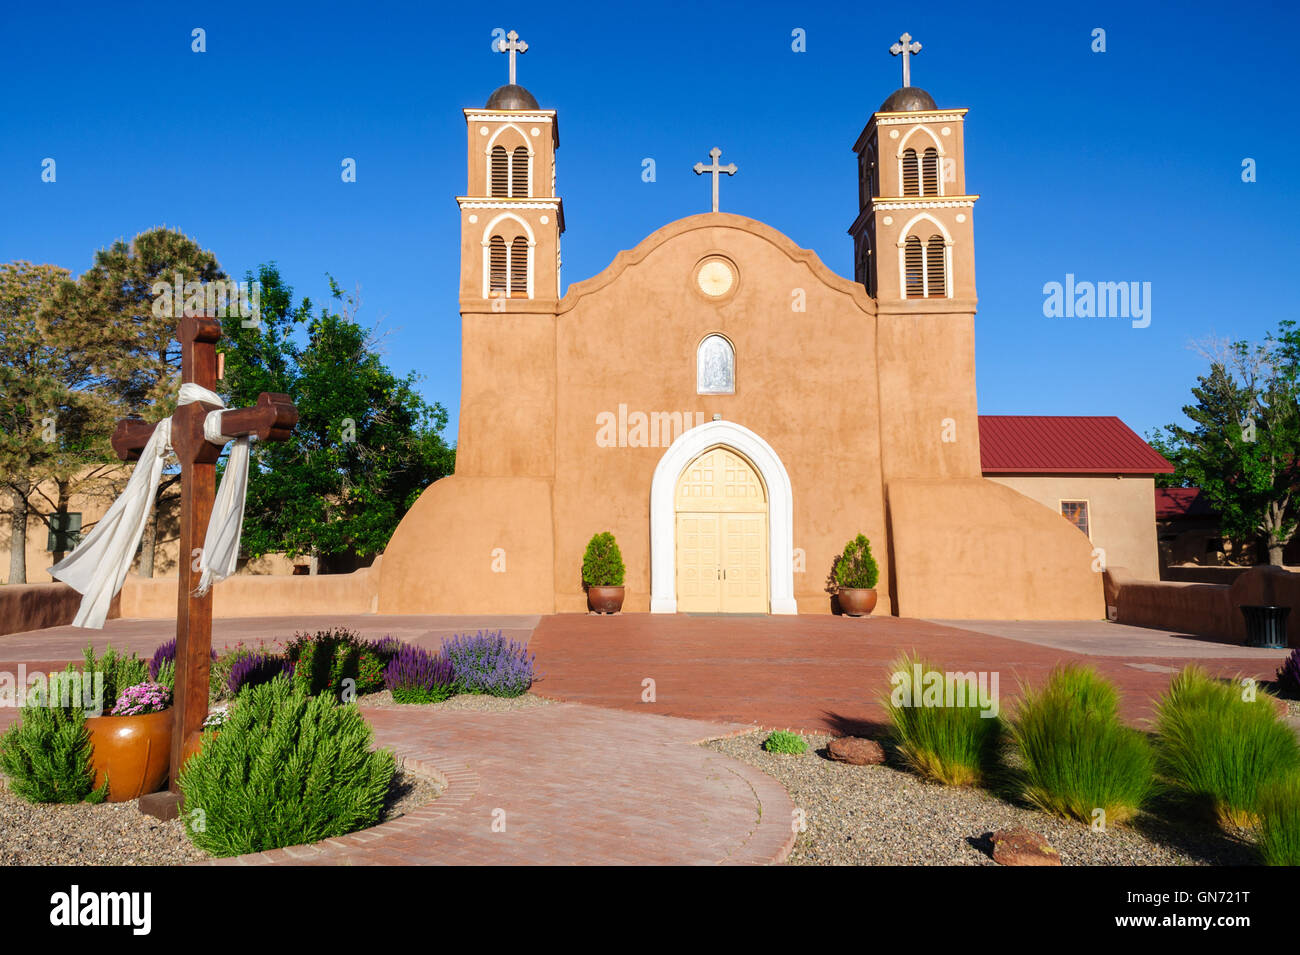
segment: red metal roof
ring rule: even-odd
[[[1140,474],[1173,473],[1172,465],[1115,416],[999,416],[980,415],[979,424],[982,469],[984,473],[1077,473]]]
[[[1198,487],[1188,487],[1184,488],[1155,488],[1155,506],[1157,519],[1168,519],[1186,517],[1213,516],[1214,511]]]

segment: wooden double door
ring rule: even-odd
[[[683,471],[676,490],[676,581],[677,607],[680,612],[715,613],[768,612],[769,606],[768,517],[766,490],[755,468],[747,459],[726,447],[718,447],[705,452]]]

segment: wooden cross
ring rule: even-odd
[[[205,440],[204,421],[209,412],[223,410],[204,401],[179,405],[172,416],[171,445],[182,466],[179,569],[173,729],[171,745],[169,791],[141,797],[140,810],[163,819],[176,818],[180,808],[177,782],[187,743],[198,736],[208,713],[209,675],[212,627],[212,592],[194,596],[200,576],[194,557],[202,551],[215,496],[215,467],[224,447]],[[286,441],[297,422],[299,414],[287,395],[263,392],[253,408],[223,411],[220,433],[229,437],[255,435],[259,441]],[[223,333],[218,318],[184,316],[180,321],[177,337],[182,347],[182,380],[215,391],[218,365],[215,345]],[[124,460],[137,460],[155,427],[136,417],[120,420],[112,438],[113,450]]]
[[[516,31],[512,30],[507,34],[507,39],[498,41],[498,52],[509,53],[509,85],[516,85],[516,53],[522,54],[526,52],[528,48],[527,42],[520,41]]]
[[[693,168],[696,174],[712,173],[712,212],[719,212],[719,174],[724,173],[728,175],[734,175],[738,170],[736,165],[732,163],[722,167],[718,161],[721,154],[721,149],[715,146],[711,149],[709,154],[712,160],[711,164],[707,166],[698,161]]]
[[[910,87],[910,56],[921,52],[922,46],[919,42],[913,42],[910,34],[905,32],[890,48],[891,55],[902,55],[902,67],[903,87]]]

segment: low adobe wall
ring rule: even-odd
[[[239,574],[213,585],[213,616],[217,618],[331,613],[346,614],[371,613],[375,611],[380,558],[373,565],[350,574],[273,576]],[[122,617],[154,619],[176,617],[178,596],[176,577],[146,578],[129,575],[119,596]]]
[[[897,613],[902,616],[938,619],[1101,619],[1106,615],[1101,574],[1093,570],[1093,548],[1088,538],[1064,518],[1011,488],[986,479],[890,481],[887,491]]]
[[[1212,637],[1236,644],[1245,643],[1245,622],[1239,608],[1243,605],[1275,605],[1292,607],[1288,622],[1288,640],[1291,647],[1300,647],[1300,574],[1265,565],[1252,568],[1240,575],[1231,585],[1139,580],[1128,577],[1122,568],[1107,570],[1107,592],[1113,592],[1115,622]]]
[[[49,583],[15,584],[0,586],[0,635],[67,625],[71,624],[79,608],[82,595],[64,582]],[[110,619],[120,616],[120,595],[111,602],[108,614]]]

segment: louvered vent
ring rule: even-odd
[[[509,197],[509,159],[505,147],[497,145],[493,147],[491,155],[491,170],[490,193],[491,197]]]
[[[507,293],[507,247],[503,237],[497,235],[491,237],[490,244],[489,286],[491,292]]]
[[[526,295],[528,287],[528,246],[526,238],[518,235],[511,243],[510,256],[510,290],[512,295]]]
[[[517,198],[524,198],[529,196],[529,158],[527,149],[521,145],[515,149],[512,156],[511,177],[511,196]]]
[[[905,298],[919,298],[924,297],[924,253],[921,241],[918,236],[909,236],[905,243]]]
[[[902,160],[903,196],[919,196],[919,180],[918,159],[915,150],[909,148],[904,151]]]
[[[946,297],[945,241],[942,235],[934,234],[928,239],[926,253],[926,297]]]
[[[939,160],[938,151],[933,147],[925,149],[922,160],[922,178],[923,196],[939,196]]]

